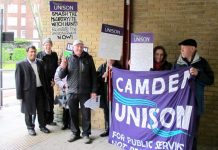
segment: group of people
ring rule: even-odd
[[[43,44],[44,50],[36,54],[36,49],[33,45],[26,49],[27,55],[27,59],[18,63],[17,63],[15,75],[16,79],[17,98],[21,100],[22,104],[21,110],[25,115],[25,120],[29,134],[32,135],[36,135],[34,128],[34,117],[37,111],[38,117],[39,127],[42,132],[47,133],[51,132],[46,127],[46,125],[55,125],[57,124],[53,121],[54,95],[53,87],[55,83],[61,88],[61,90],[67,93],[68,108],[64,108],[64,120],[65,118],[63,129],[70,127],[72,134],[68,141],[71,142],[81,138],[81,131],[79,127],[79,106],[80,106],[82,117],[82,133],[83,139],[85,144],[92,143],[89,136],[91,133],[91,113],[90,109],[85,107],[84,104],[89,98],[96,98],[97,94],[101,95],[100,107],[104,109],[105,128],[105,132],[99,135],[103,137],[109,135],[109,115],[108,92],[108,66],[109,70],[113,67],[122,68],[118,60],[109,60],[103,64],[96,70],[92,56],[83,50],[84,46],[83,42],[80,40],[75,40],[73,43],[73,54],[65,58],[62,56],[60,64],[58,67],[58,58],[57,53],[51,50],[52,44],[51,39],[46,39]],[[154,61],[152,71],[159,71],[175,69],[190,66],[190,72],[191,76],[195,77],[195,96],[198,115],[196,122],[198,128],[200,119],[204,109],[204,86],[213,84],[214,80],[214,74],[209,64],[204,58],[200,57],[197,51],[197,42],[193,39],[187,39],[179,43],[181,50],[180,56],[173,65],[167,61],[167,54],[165,48],[162,46],[156,46],[153,51]],[[193,149],[196,149],[197,143],[197,130],[194,139]]]
[[[53,111],[54,105],[54,93],[53,88],[54,84],[54,74],[58,65],[57,62],[58,58],[57,53],[51,50],[53,44],[50,38],[44,40],[43,45],[43,50],[37,54],[37,50],[35,46],[31,46],[27,47],[26,52],[27,59],[21,61],[16,64],[15,78],[16,84],[16,91],[17,97],[21,102],[21,112],[25,114],[25,121],[28,131],[30,135],[35,136],[36,133],[34,129],[35,125],[36,111],[40,130],[45,133],[50,133],[50,130],[45,125],[57,125],[54,121]]]

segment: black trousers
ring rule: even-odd
[[[63,108],[63,126],[69,128],[70,126],[70,116],[69,109]]]
[[[196,121],[196,126],[194,136],[192,148],[192,150],[197,150],[197,146],[198,132],[200,124],[200,116],[197,116]]]
[[[53,87],[50,87],[48,90],[49,98],[50,96],[49,101],[49,107],[50,111],[46,111],[45,114],[46,119],[44,120],[46,120],[46,124],[52,123],[54,119],[54,109],[53,111],[54,107],[54,91]]]
[[[104,115],[105,127],[105,131],[108,132],[109,132],[109,102],[106,100],[105,99],[103,107]]]
[[[37,113],[38,118],[39,128],[45,127],[46,124],[45,123],[44,108],[45,108],[44,103],[44,96],[43,89],[42,87],[38,87],[36,93],[36,102],[35,100]],[[35,125],[34,122],[35,121],[33,117],[34,116],[37,114],[33,114],[25,113],[25,122],[28,130],[29,129],[34,129]]]
[[[105,131],[108,132],[109,132],[109,107],[108,94],[107,94],[108,92],[107,83],[104,82],[101,91],[102,89],[101,96],[100,107],[103,108],[104,114]]]
[[[82,127],[83,133],[82,131],[82,136],[87,136],[91,134],[91,112],[89,108],[85,108],[84,103],[90,98],[90,94],[70,94],[68,103],[69,107],[71,122],[71,130],[75,136],[76,135],[79,136],[81,132],[80,133],[79,122],[79,102],[81,107],[82,121]]]

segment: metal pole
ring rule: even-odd
[[[124,69],[128,69],[128,67],[129,69],[128,62],[130,58],[130,41],[131,25],[131,6],[132,8],[131,4],[132,4],[131,0],[124,0],[124,29],[123,46],[123,56],[122,61]]]
[[[2,36],[3,22],[3,9],[0,9],[0,69],[2,69]],[[0,92],[0,107],[3,106],[2,91],[1,89]],[[2,90],[2,71],[0,71],[0,87]]]

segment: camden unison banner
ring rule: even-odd
[[[111,124],[109,136],[109,143],[113,144],[123,149],[128,150],[191,150],[193,141],[195,124],[195,108],[194,93],[192,92],[193,84],[189,71],[190,68],[184,68],[179,70],[165,71],[149,71],[145,72],[139,71],[130,71],[113,68],[113,95]]]

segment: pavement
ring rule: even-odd
[[[93,140],[91,144],[84,144],[82,139],[80,139],[71,143],[67,141],[71,134],[71,130],[61,130],[61,126],[46,126],[52,131],[48,135],[40,131],[37,124],[35,128],[37,135],[35,136],[29,136],[25,125],[24,116],[20,111],[20,102],[14,99],[16,97],[4,97],[5,104],[0,110],[0,150],[50,150],[48,149],[57,150],[73,150],[71,149],[78,150],[116,150],[120,148],[108,143],[108,137],[103,138],[98,135],[104,130],[92,129],[92,135],[89,137]]]
[[[99,137],[99,134],[103,132],[103,130],[96,129],[92,129],[92,135],[89,137],[93,140],[91,144],[84,144],[82,138],[74,142],[70,143],[67,141],[71,134],[71,130],[61,130],[61,126],[47,126],[47,128],[51,130],[51,133],[47,134],[44,133],[39,130],[36,120],[36,128],[35,128],[37,135],[35,136],[30,136],[27,131],[24,119],[24,115],[20,111],[20,101],[16,100],[14,90],[3,93],[4,101],[4,106],[0,110],[0,150],[58,150],[73,150],[71,149],[78,150],[116,150],[121,148],[116,147],[113,145],[108,143],[108,137]],[[218,147],[211,147],[199,145],[198,150],[218,150]]]

